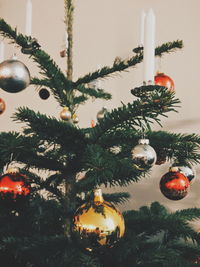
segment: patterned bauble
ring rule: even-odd
[[[73,225],[73,231],[76,237],[78,242],[85,248],[90,251],[105,247],[111,247],[118,241],[123,237],[125,230],[124,218],[120,212],[115,207],[115,206],[108,202],[104,201],[102,194],[101,189],[96,189],[94,192],[94,200],[83,205],[77,210],[74,216]]]
[[[168,76],[163,73],[158,72],[154,78],[154,81],[156,85],[163,86],[167,88],[169,88],[167,89],[171,92],[174,92],[174,81]]]
[[[10,59],[10,60],[3,61],[0,65],[0,88],[1,88],[7,92],[12,93],[16,93],[21,91],[25,89],[30,83],[30,73],[28,69],[23,63],[18,60],[14,59]]]
[[[39,94],[40,98],[44,100],[48,99],[50,95],[49,91],[45,88],[41,88],[43,89],[40,89]]]
[[[149,139],[140,139],[137,145],[133,148],[131,152],[132,154],[132,158],[134,166],[135,167],[140,170],[145,170],[151,168],[155,163],[157,158],[155,150],[149,144]]]
[[[191,185],[192,184],[193,184],[195,180],[195,172],[192,168],[187,165],[177,165],[170,167],[170,171],[177,171],[181,173],[188,178],[188,179]]]
[[[15,201],[18,197],[22,198],[26,198],[30,193],[30,184],[29,186],[28,180],[26,176],[20,173],[18,168],[9,168],[4,175],[0,177],[0,199],[11,199]]]
[[[167,173],[161,178],[160,183],[160,189],[164,196],[169,199],[172,200],[180,200],[184,198],[188,193],[190,183],[187,177],[181,173],[177,171],[170,171]]]
[[[69,121],[72,117],[72,115],[68,107],[64,107],[62,111],[60,113],[60,117],[62,120]]]
[[[5,102],[1,97],[0,99],[0,115],[4,113],[6,106]]]
[[[99,120],[103,119],[108,112],[108,109],[105,107],[103,107],[97,114],[97,120]]]

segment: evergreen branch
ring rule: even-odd
[[[28,125],[32,134],[39,135],[41,140],[46,140],[54,143],[60,144],[64,150],[76,152],[78,153],[84,145],[85,141],[85,137],[81,131],[76,128],[73,124],[64,122],[65,121],[60,121],[55,118],[44,115],[40,113],[36,113],[32,110],[23,107],[18,109],[18,111],[13,117],[14,120],[24,122]]]
[[[57,65],[50,57],[46,52],[38,48],[39,49],[33,49],[30,56],[38,64],[41,70],[41,73],[51,81],[51,88],[53,93],[55,97],[62,106],[70,106],[71,103],[68,94],[70,94],[71,86],[71,82],[67,79],[63,73]],[[0,34],[5,37],[9,39],[14,43],[14,42],[18,45],[23,48],[25,48],[29,46],[30,41],[33,41],[33,38],[28,37],[21,34],[20,33],[18,34],[16,29],[14,30],[2,19],[0,19]]]
[[[52,84],[49,79],[39,79],[35,77],[31,79],[31,84],[33,84],[39,86],[44,86],[50,88],[54,87],[52,85]]]
[[[111,130],[117,128],[124,127],[128,126],[136,129],[138,125],[142,128],[145,129],[145,128],[150,129],[150,125],[148,123],[148,119],[158,122],[161,120],[157,117],[160,115],[164,116],[166,112],[175,111],[176,104],[180,103],[179,99],[174,99],[174,95],[165,90],[164,86],[159,88],[156,87],[157,91],[151,94],[151,97],[145,99],[145,102],[137,100],[130,104],[130,103],[112,111],[113,112],[108,112],[105,116],[95,127],[90,130],[91,134],[91,138],[92,142],[96,142],[102,135]],[[155,101],[155,99],[159,99],[159,101]]]
[[[103,184],[106,186],[117,186],[115,185],[125,186],[132,182],[132,181],[136,182],[142,174],[140,170],[134,169],[131,159],[117,159],[110,153],[106,151],[100,147],[96,145],[89,145],[86,150],[84,154],[84,158],[82,164],[82,171],[86,171],[85,178],[77,182],[76,186],[78,191],[80,192],[84,191],[88,192],[94,188],[102,185]],[[144,171],[143,174],[144,176]]]
[[[111,94],[106,92],[102,89],[98,89],[90,88],[91,87],[86,88],[85,86],[81,85],[80,85],[75,89],[80,92],[84,94],[85,95],[92,96],[90,97],[96,98],[100,98],[108,100],[112,98],[112,95]]]
[[[115,64],[115,61],[112,67],[107,67],[107,66],[92,73],[90,73],[81,78],[78,79],[73,85],[74,88],[82,84],[88,83],[92,81],[100,78],[104,78],[114,73],[124,71],[128,69],[130,67],[132,67],[142,62],[143,58],[143,56],[142,52],[138,54],[129,59],[121,60]],[[178,40],[177,41],[171,42],[166,43],[160,46],[155,49],[155,54],[156,56],[160,56],[165,53],[168,53],[173,52],[178,49],[181,49],[183,46],[183,42]]]
[[[118,193],[113,193],[107,194],[103,194],[103,196],[105,200],[114,204],[123,204],[130,198],[130,194],[127,192],[120,192]]]

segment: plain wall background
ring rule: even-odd
[[[139,23],[140,15],[142,8],[146,11],[152,6],[156,16],[156,44],[160,45],[164,42],[180,39],[184,40],[184,50],[164,56],[162,60],[162,71],[173,78],[177,97],[181,100],[182,106],[178,114],[174,113],[169,114],[169,119],[163,121],[163,130],[187,133],[200,133],[199,126],[200,122],[199,111],[200,86],[199,82],[200,72],[199,64],[200,60],[200,18],[199,14],[200,6],[200,0],[123,0],[75,0],[74,41],[74,79],[94,70],[99,66],[111,65],[116,56],[124,58],[132,56],[132,49],[138,45],[139,35]],[[62,69],[66,70],[66,58],[61,58],[59,54],[62,46],[65,26],[63,22],[64,16],[64,0],[33,0],[33,36],[37,38],[43,49],[47,51]],[[185,199],[178,201],[167,200],[160,192],[159,183],[161,176],[168,171],[169,163],[159,166],[155,166],[152,171],[152,175],[122,190],[131,192],[132,196],[131,200],[121,207],[121,209],[134,209],[157,200],[164,204],[172,210],[190,207],[200,207],[199,201],[200,187],[199,166],[195,167],[197,174],[196,183],[192,186],[189,194]],[[33,86],[29,86],[25,91],[15,94],[10,94],[0,90],[0,96],[5,100],[7,105],[5,113],[0,116],[0,131],[19,130],[23,126],[12,121],[11,117],[18,106],[26,106],[37,111],[59,118],[60,107],[52,96],[46,101],[39,98],[37,89]],[[102,87],[106,89],[113,94],[113,99],[105,105],[110,109],[120,105],[122,101],[127,104],[134,99],[129,90],[142,84],[142,63],[135,68],[102,81]],[[19,31],[24,33],[25,23],[26,0],[0,0],[0,16]],[[96,114],[106,102],[99,100],[95,102],[91,102],[79,108],[80,127],[89,127],[91,119],[96,119]],[[32,76],[38,75],[38,69],[32,61],[13,45],[6,45],[5,59],[10,58],[15,51],[19,59],[28,66]],[[113,190],[121,191],[118,187]],[[155,125],[155,129],[161,128]]]

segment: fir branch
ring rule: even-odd
[[[88,87],[81,85],[80,85],[75,89],[80,92],[84,94],[84,95],[91,96],[93,98],[100,98],[108,100],[112,98],[112,95],[111,94],[106,92],[102,89],[96,89]]]
[[[175,106],[181,102],[177,99],[174,99],[174,94],[169,93],[164,87],[160,87],[155,93],[156,94],[152,93],[151,97],[147,98],[144,102],[137,100],[130,104],[130,103],[112,111],[112,112],[106,114],[104,118],[93,128],[91,130],[91,141],[96,142],[102,135],[111,130],[117,128],[129,126],[133,128],[137,129],[138,126],[145,129],[150,129],[150,124],[154,121],[160,124],[160,120],[158,117],[159,115],[166,116],[165,114],[171,111],[175,111]],[[154,99],[159,99],[159,101],[154,101]]]
[[[130,194],[127,192],[120,192],[118,193],[113,193],[107,194],[103,194],[103,196],[105,200],[114,204],[123,204],[130,198]]]
[[[36,113],[32,110],[22,107],[18,109],[18,112],[12,117],[16,121],[26,122],[30,129],[33,134],[39,135],[41,140],[46,140],[50,142],[56,143],[61,145],[63,149],[67,149],[68,152],[73,151],[80,152],[81,147],[85,144],[85,137],[82,132],[73,125],[73,124],[62,121],[52,117],[49,117],[40,113]]]
[[[31,84],[39,86],[44,86],[49,88],[53,88],[53,86],[49,79],[40,79],[35,77],[31,79]]]
[[[77,182],[76,187],[79,192],[85,191],[87,192],[98,186],[100,186],[103,184],[106,186],[117,186],[115,185],[125,186],[132,182],[132,181],[136,182],[142,174],[140,170],[134,169],[131,159],[116,159],[116,157],[110,153],[106,151],[99,146],[95,145],[89,145],[86,150],[84,154],[84,158],[82,161],[82,171],[85,171],[86,173],[83,179]],[[144,171],[143,174],[144,176]]]
[[[55,97],[62,106],[70,106],[71,102],[68,98],[68,94],[70,94],[71,86],[71,82],[67,79],[63,73],[57,65],[50,57],[46,52],[40,49],[33,49],[33,50],[30,56],[38,64],[41,70],[41,73],[51,81],[52,86],[50,87]],[[29,42],[33,40],[33,38],[28,37],[21,34],[20,33],[18,34],[16,29],[14,30],[2,19],[0,19],[0,34],[5,37],[9,39],[14,43],[14,42],[18,45],[23,48],[25,48],[29,46]]]
[[[135,66],[141,62],[142,62],[143,58],[143,53],[141,52],[129,59],[121,60],[115,64],[115,61],[112,67],[107,67],[107,66],[92,73],[90,73],[78,79],[73,85],[74,88],[82,84],[88,83],[94,80],[107,77],[114,73],[124,71],[131,67]],[[181,49],[183,46],[183,42],[178,40],[177,41],[171,42],[166,43],[160,46],[155,49],[155,54],[156,56],[160,56],[165,53],[168,53],[173,52],[178,49]]]

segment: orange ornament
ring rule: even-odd
[[[4,113],[2,112],[4,112],[6,107],[5,102],[1,97],[0,99],[0,115]]]
[[[175,91],[174,86],[174,81],[168,76],[163,73],[157,72],[156,76],[154,77],[154,81],[156,85],[163,86],[167,88],[169,88],[167,89],[171,92],[174,92]]]

